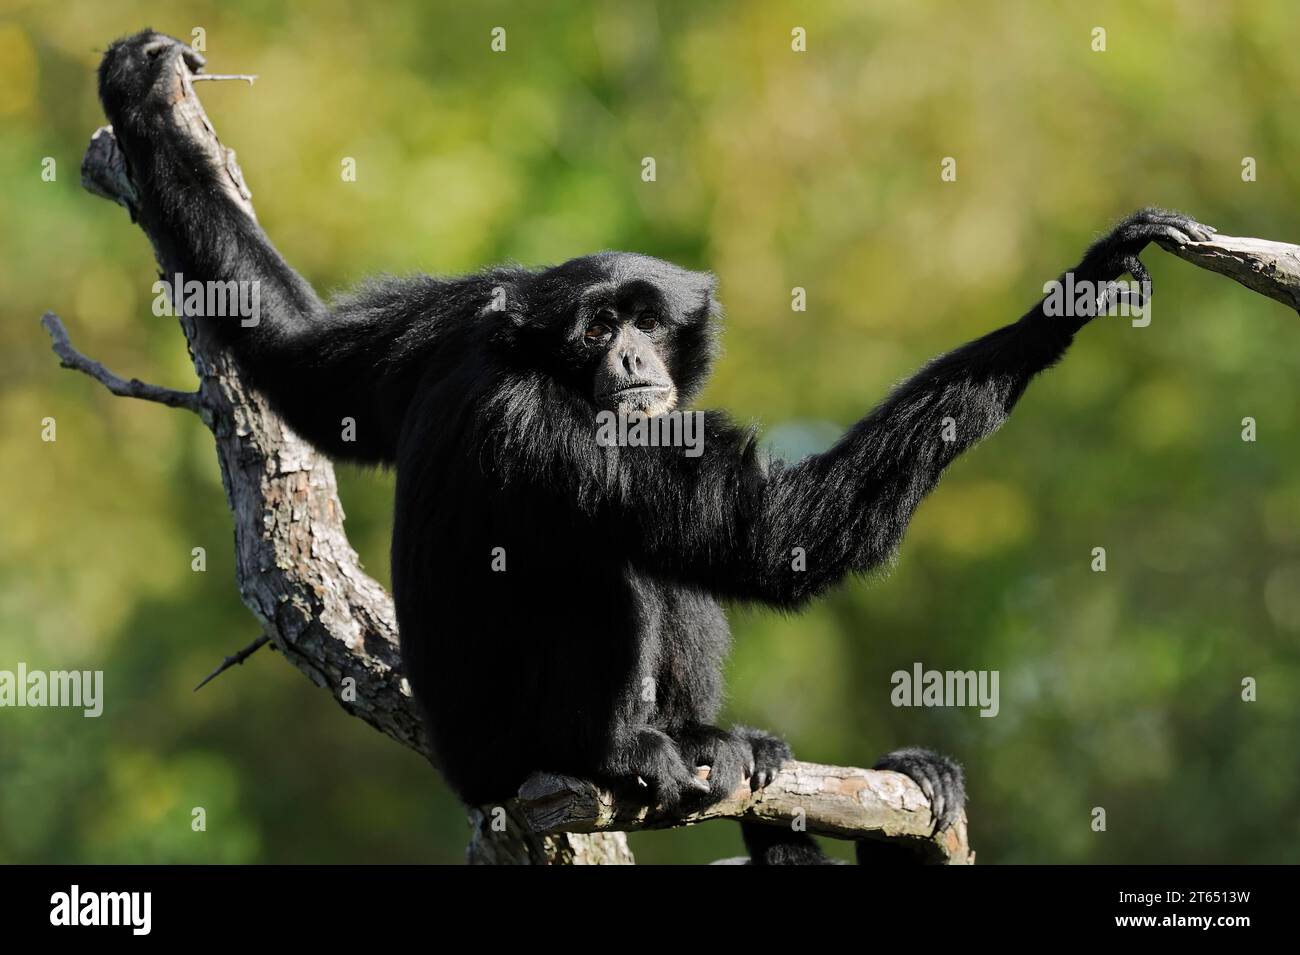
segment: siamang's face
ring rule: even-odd
[[[592,397],[598,407],[624,414],[635,412],[656,415],[672,410],[677,404],[678,392],[663,353],[668,346],[667,324],[662,297],[652,283],[636,281],[615,288],[595,289],[585,296],[582,334],[586,346],[594,357]]]
[[[572,370],[576,384],[599,410],[660,415],[693,399],[703,385],[713,357],[717,306],[713,299],[714,280],[711,275],[690,271],[657,259],[626,253],[605,253],[572,261],[550,271],[543,279],[549,295],[563,300],[555,310],[570,317],[564,321],[564,363]]]

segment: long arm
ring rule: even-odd
[[[754,595],[781,603],[794,603],[823,591],[849,571],[867,571],[888,561],[894,554],[917,506],[937,483],[949,462],[1001,426],[1034,376],[1058,360],[1070,343],[1072,332],[1035,310],[1018,321],[935,359],[856,425],[832,448],[789,467],[775,466],[762,493],[747,534],[752,553]],[[806,570],[792,570],[794,547],[806,552]]]
[[[852,572],[867,571],[891,559],[915,510],[952,460],[1000,426],[1035,375],[1055,363],[1090,316],[1048,316],[1044,300],[1019,320],[932,361],[856,425],[833,448],[789,466],[760,467],[734,433],[719,427],[705,437],[705,454],[696,461],[674,456],[642,454],[626,463],[629,472],[647,464],[659,470],[651,479],[625,473],[612,508],[638,526],[627,535],[639,542],[640,559],[656,571],[735,597],[792,606],[822,591]],[[1106,283],[1126,272],[1150,284],[1136,253],[1155,238],[1178,243],[1207,238],[1211,230],[1177,214],[1146,209],[1123,221],[1112,233],[1094,244],[1072,272],[1074,282]]]
[[[331,456],[376,463],[392,461],[404,413],[426,357],[463,315],[471,315],[491,296],[492,276],[479,276],[448,282],[426,277],[382,280],[327,308],[306,281],[285,262],[250,213],[230,193],[209,149],[191,136],[174,108],[185,70],[201,68],[203,59],[178,40],[148,31],[118,42],[106,53],[100,71],[100,96],[140,193],[137,209],[148,233],[155,238],[164,283],[182,289],[181,302],[205,336],[210,335],[231,352],[250,381],[296,431]],[[220,315],[206,293],[211,288],[222,294]],[[192,301],[184,291],[194,281],[204,293]]]

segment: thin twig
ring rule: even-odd
[[[226,657],[218,667],[196,686],[194,692],[196,692],[226,670],[236,665],[241,665],[249,657],[269,641],[270,637],[264,634],[236,654]]]
[[[52,339],[53,349],[60,358],[62,367],[78,370],[100,382],[114,395],[139,399],[185,409],[197,413],[201,413],[200,395],[196,392],[184,392],[142,382],[137,379],[125,379],[111,372],[102,365],[79,352],[72,346],[66,329],[57,315],[47,311],[40,321]]]
[[[258,75],[240,74],[197,74],[190,77],[191,82],[210,80],[240,80],[247,81],[250,86],[252,86]]]

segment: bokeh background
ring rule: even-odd
[[[1182,209],[1226,232],[1300,241],[1299,30],[1291,3],[785,3],[774,0],[624,4],[80,2],[0,4],[0,668],[104,669],[107,704],[98,721],[67,710],[0,709],[0,860],[80,862],[461,861],[468,834],[462,811],[426,764],[354,720],[274,654],[264,651],[196,695],[194,683],[259,632],[235,591],[231,528],[209,435],[185,413],[111,397],[89,379],[59,369],[37,319],[56,310],[82,350],[123,374],[183,388],[194,380],[178,329],[151,314],[152,253],[121,210],[82,191],[77,170],[89,133],[101,122],[92,73],[107,41],[147,25],[186,38],[204,28],[210,71],[259,73],[257,85],[206,84],[200,92],[225,142],[236,148],[264,225],[288,259],[322,289],[341,288],[376,270],[458,272],[506,259],[540,265],[605,247],[642,251],[717,271],[727,312],[726,353],[704,400],[760,423],[771,442],[795,455],[822,447],[927,358],[1017,317],[1110,221],[1146,203]],[[894,746],[919,742],[954,754],[968,766],[972,839],[982,862],[1296,862],[1300,851],[1300,318],[1279,305],[1153,249],[1144,256],[1158,289],[1150,328],[1110,319],[1087,329],[1062,365],[1035,384],[1005,430],[959,462],[919,513],[890,575],[851,582],[799,617],[737,608],[728,716],[784,732],[804,759],[864,766]],[[917,661],[934,668],[1000,670],[1001,713],[891,707],[889,675]],[[392,477],[343,468],[350,533],[371,572],[387,581]],[[632,837],[641,862],[702,862],[740,851],[734,825]],[[507,27],[507,53],[489,52],[491,27]],[[207,807],[207,832],[191,832],[190,807]],[[658,182],[641,182],[641,157],[657,158]],[[940,182],[942,157],[958,159],[958,181]],[[208,549],[207,573],[190,571],[192,547]],[[357,182],[340,181],[341,157],[357,158]],[[808,311],[791,312],[791,287],[807,288]],[[808,52],[791,52],[792,27],[808,30]],[[1108,572],[1089,570],[1095,546],[1107,547]],[[1241,702],[1242,678],[1258,680],[1258,702]],[[1107,808],[1108,831],[1090,830],[1093,806]],[[1242,417],[1258,419],[1258,441],[1242,442]],[[57,418],[57,442],[40,440],[43,417]],[[1095,26],[1107,29],[1107,52],[1091,50]],[[1243,182],[1241,161],[1256,158],[1258,181]],[[41,181],[42,158],[57,160],[57,180]]]

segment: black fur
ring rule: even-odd
[[[592,376],[601,351],[583,336],[595,308],[632,292],[655,307],[661,323],[648,334],[671,375],[682,407],[699,393],[711,368],[719,318],[714,278],[642,255],[606,251],[547,269],[501,268],[462,278],[380,279],[328,308],[279,255],[259,227],[224,196],[207,161],[168,125],[168,68],[188,47],[147,31],[112,46],[100,69],[101,98],[141,192],[140,208],[167,264],[188,279],[260,281],[263,322],[253,329],[226,318],[204,322],[293,428],[330,456],[397,468],[393,580],[405,664],[448,781],[471,806],[507,800],[530,773],[542,769],[648,787],[650,797],[670,807],[769,782],[790,750],[768,733],[716,728],[729,635],[722,598],[796,609],[840,581],[890,560],[914,510],[951,460],[1001,425],[1033,377],[1061,357],[1081,321],[1047,318],[1038,306],[1017,321],[934,360],[852,428],[832,449],[792,464],[765,461],[751,433],[708,411],[703,456],[692,459],[679,448],[602,448],[596,444]],[[1135,256],[1151,239],[1203,234],[1187,217],[1147,210],[1130,218],[1087,253],[1075,276],[1103,281],[1140,268]],[[965,800],[959,769],[933,754],[902,750],[881,763],[915,777],[933,799],[938,825],[950,825]],[[821,862],[823,858],[808,835],[752,827],[745,835],[758,863]],[[806,550],[807,570],[792,570],[793,549]],[[506,572],[492,570],[493,549],[504,548]],[[355,441],[343,440],[345,418],[356,419]],[[946,417],[955,421],[955,441],[941,439]],[[696,777],[699,764],[712,767],[707,783]]]

